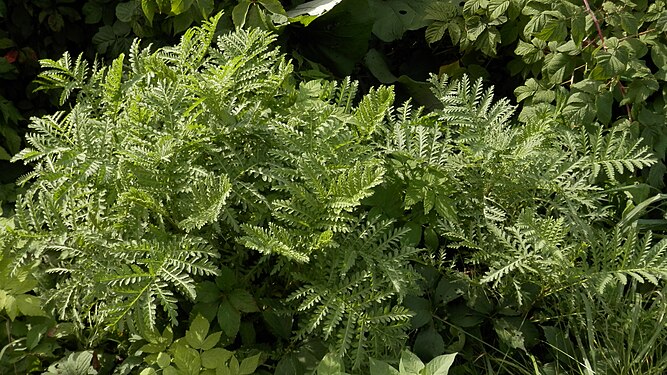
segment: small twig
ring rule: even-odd
[[[583,0],[583,1],[585,5],[586,9],[591,16],[593,20],[595,25],[602,45],[605,50],[606,50],[605,40],[598,20],[594,13],[590,7],[588,0]]]

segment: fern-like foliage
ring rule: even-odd
[[[491,89],[484,89],[480,80],[473,84],[467,78],[451,83],[446,79],[432,78],[434,95],[442,102],[442,108],[427,116],[413,110],[407,104],[392,115],[394,125],[387,134],[386,150],[391,162],[387,176],[405,188],[404,208],[418,208],[420,213],[439,223],[439,233],[449,239],[449,248],[471,250],[470,264],[479,268],[480,281],[489,283],[522,301],[522,284],[540,285],[543,295],[555,294],[562,286],[580,283],[591,262],[590,246],[610,258],[593,262],[605,276],[598,282],[603,284],[611,278],[623,282],[626,276],[653,282],[664,275],[661,253],[655,250],[650,262],[642,263],[641,256],[629,256],[639,251],[632,245],[635,234],[624,232],[618,235],[617,244],[593,239],[606,233],[609,223],[620,219],[608,208],[612,192],[623,187],[628,175],[656,162],[639,140],[632,137],[623,123],[607,131],[588,132],[584,127],[577,129],[552,117],[536,118],[520,126],[510,121],[513,108],[505,99],[494,101]],[[626,241],[633,250],[619,255]]]
[[[407,230],[385,218],[365,214],[363,203],[384,180],[386,168],[376,142],[392,120],[394,94],[391,88],[378,88],[357,102],[357,84],[349,80],[338,83],[315,81],[296,84],[290,79],[292,68],[271,44],[275,37],[261,30],[242,30],[222,35],[215,34],[217,18],[185,33],[178,45],[153,51],[134,42],[127,56],[121,56],[108,67],[88,69],[83,59],[73,64],[68,56],[57,62],[46,62],[42,89],[63,90],[63,103],[76,91],[72,109],[32,120],[27,148],[14,158],[34,165],[34,171],[22,179],[28,190],[18,204],[14,229],[2,234],[0,239],[15,268],[34,261],[47,272],[43,285],[56,285],[41,292],[60,319],[77,322],[81,327],[129,329],[147,336],[159,325],[177,324],[188,300],[196,300],[197,282],[217,274],[221,264],[252,280],[268,281],[259,291],[279,283],[284,286],[267,292],[294,307],[298,328],[294,340],[320,338],[359,368],[369,355],[379,357],[402,348],[411,314],[400,302],[415,285],[417,277],[409,262],[418,250],[402,242]]]
[[[317,269],[327,271],[314,274],[307,270],[297,270],[295,277],[305,283],[288,298],[299,302],[298,311],[309,313],[309,318],[301,322],[298,334],[302,336],[317,333],[325,339],[335,343],[334,350],[342,357],[349,358],[353,368],[360,368],[369,355],[397,355],[412,313],[398,304],[407,293],[414,290],[417,273],[407,264],[415,255],[417,250],[401,244],[401,239],[409,230],[395,228],[392,222],[375,218],[369,220],[361,218],[356,220],[355,229],[341,238],[337,247],[319,256],[310,263]]]
[[[430,82],[442,107],[428,114],[408,102],[396,107],[392,88],[380,87],[359,98],[357,84],[348,79],[340,83],[318,81],[294,83],[291,66],[272,44],[276,37],[257,29],[217,35],[218,16],[184,34],[179,45],[152,50],[135,42],[128,53],[104,68],[65,56],[57,61],[45,61],[40,88],[62,90],[60,103],[71,102],[71,109],[32,120],[26,148],[13,158],[35,168],[21,180],[27,191],[18,201],[13,225],[0,232],[3,259],[14,273],[28,263],[40,269],[41,294],[62,320],[74,321],[82,328],[127,328],[147,336],[159,325],[175,325],[196,297],[197,283],[217,274],[221,266],[260,284],[257,291],[266,300],[281,301],[297,323],[291,345],[317,337],[357,370],[369,358],[396,354],[404,344],[411,314],[401,303],[405,295],[416,292],[418,276],[411,265],[421,244],[439,251],[441,244],[456,251],[471,276],[523,304],[528,284],[542,297],[558,294],[570,285],[585,285],[600,293],[613,283],[642,282],[659,283],[666,275],[666,243],[636,232],[609,207],[612,200],[622,201],[631,174],[655,161],[623,125],[592,134],[577,124],[563,123],[558,116],[535,118],[520,126],[511,120],[515,109],[506,99],[494,100],[492,90],[466,77],[456,82],[434,77]]]
[[[258,204],[253,194],[258,188],[248,188],[242,175],[250,173],[253,157],[262,146],[236,140],[253,130],[239,128],[260,117],[261,100],[272,101],[291,69],[279,54],[269,46],[273,38],[261,31],[240,32],[219,37],[216,45],[212,45],[219,15],[200,28],[192,29],[184,35],[179,45],[154,51],[141,50],[137,41],[129,53],[129,66],[122,55],[107,68],[90,70],[81,58],[72,63],[68,54],[58,61],[43,61],[46,70],[40,75],[41,89],[62,89],[61,103],[75,90],[80,90],[75,105],[70,111],[34,119],[27,140],[30,146],[13,159],[32,163],[35,170],[21,180],[30,186],[16,208],[15,229],[8,233],[6,251],[13,254],[15,267],[32,260],[42,262],[58,287],[47,298],[63,319],[119,327],[127,326],[143,333],[152,330],[162,317],[177,325],[177,294],[194,301],[196,279],[218,273],[214,261],[220,253],[213,246],[222,232],[240,230],[233,225],[239,216],[235,207]]]

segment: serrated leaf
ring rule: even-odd
[[[250,1],[244,0],[236,5],[232,10],[232,18],[233,22],[236,27],[244,27],[249,10],[251,5]]]
[[[370,375],[397,375],[401,374],[399,371],[385,362],[371,358],[370,359]]]
[[[426,372],[432,375],[447,375],[456,357],[456,353],[438,356],[426,364],[425,368]]]
[[[254,373],[257,368],[259,364],[260,357],[260,353],[256,355],[243,359],[239,367],[239,374],[242,375],[249,375]]]
[[[199,348],[194,349],[209,350],[216,346],[220,340],[222,333],[223,332],[215,332],[208,336],[202,343]]]
[[[293,320],[291,316],[285,316],[279,315],[271,311],[267,310],[262,312],[263,318],[270,332],[274,335],[280,338],[287,339],[291,336],[292,330]]]
[[[201,15],[203,19],[209,18],[215,8],[215,5],[214,0],[195,0],[196,3]]]
[[[16,302],[16,298],[14,296],[7,294],[5,294],[4,301],[3,305],[5,310],[11,321],[14,321],[16,317],[18,314],[18,306]]]
[[[425,366],[418,356],[408,350],[404,350],[401,355],[399,363],[399,369],[400,373],[405,374],[419,374]]]
[[[23,294],[15,296],[16,300],[17,307],[20,313],[26,316],[43,316],[46,314],[42,309],[42,304],[41,300],[37,297],[32,295]]]
[[[429,43],[434,43],[441,40],[444,36],[450,22],[442,21],[435,21],[429,25],[426,29],[425,34],[426,41]]]
[[[445,344],[441,335],[432,327],[421,331],[416,338],[412,350],[421,357],[427,359],[433,358],[444,353],[445,348]]]
[[[242,289],[234,289],[228,296],[229,300],[234,307],[238,310],[242,312],[250,313],[259,311],[258,307],[253,296],[246,290]]]
[[[494,320],[494,329],[499,338],[503,343],[511,348],[516,349],[521,349],[526,351],[523,334],[522,332],[506,322],[504,319]]]
[[[63,374],[88,374],[92,367],[93,354],[92,351],[83,351],[85,352],[71,353],[64,362],[61,362],[60,370],[61,370]]]
[[[612,112],[613,96],[610,91],[606,91],[596,96],[595,102],[596,108],[596,113],[598,120],[603,124],[610,124],[612,117]]]
[[[14,47],[14,41],[8,38],[0,38],[0,49],[5,49],[9,48]]]
[[[212,348],[201,353],[201,360],[202,366],[208,369],[216,369],[226,367],[226,362],[233,356],[233,352],[227,350],[222,348]]]
[[[176,366],[181,373],[190,374],[199,374],[201,367],[201,359],[200,355],[197,350],[191,348],[184,345],[178,345],[173,352],[173,361]],[[163,371],[166,372],[167,368]]]
[[[602,69],[603,75],[599,78],[606,79],[611,78],[621,74],[621,73],[625,72],[627,64],[627,53],[621,50],[611,51],[613,52],[599,51],[595,56],[597,63],[595,69]]]
[[[221,291],[215,283],[210,281],[204,281],[197,284],[196,289],[196,301],[204,303],[212,303],[218,301],[222,295]]]
[[[263,7],[265,9],[269,12],[273,14],[278,14],[286,16],[286,12],[279,0],[259,0],[259,2]]]
[[[219,276],[216,277],[215,282],[219,289],[226,292],[232,291],[237,284],[236,276],[233,270],[229,267],[223,266],[219,271]]]
[[[1,145],[0,147],[0,160],[11,160],[12,158],[12,157]]]
[[[658,90],[660,86],[657,81],[657,80],[652,77],[646,78],[635,78],[627,87],[625,99],[621,100],[620,105],[623,105],[633,103],[644,103],[648,97]]]
[[[238,310],[230,303],[228,299],[224,299],[220,306],[219,305],[217,316],[218,322],[223,332],[228,336],[232,338],[236,337],[240,326],[241,316]]]
[[[419,328],[427,324],[432,321],[432,309],[429,300],[424,298],[410,295],[405,298],[405,306],[415,313],[411,319],[412,326],[413,330]]]
[[[583,12],[576,12],[572,16],[570,26],[570,30],[572,37],[572,39],[577,46],[581,47],[583,41],[586,36],[586,14]]]
[[[196,349],[200,349],[208,333],[210,327],[210,323],[202,316],[198,314],[193,321],[190,326],[189,330],[186,331],[185,337],[188,344],[192,347]]]
[[[191,11],[186,11],[172,18],[173,26],[173,32],[175,35],[180,34],[191,26],[194,21],[193,12]]]
[[[158,5],[155,0],[141,0],[141,2],[142,10],[146,18],[149,22],[149,25],[152,25],[152,22],[154,18],[155,13],[159,10]]]
[[[116,12],[116,16],[120,21],[128,23],[132,22],[133,19],[136,13],[136,4],[133,0],[128,2],[122,3],[117,4],[115,11]]]
[[[160,352],[157,357],[157,363],[159,367],[164,369],[165,368],[171,364],[171,357],[168,353],[162,352]]]
[[[193,1],[194,0],[171,0],[171,13],[174,15],[179,15],[188,11],[192,5]]]

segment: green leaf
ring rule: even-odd
[[[132,22],[134,17],[136,14],[137,7],[135,1],[130,1],[125,3],[119,3],[116,7],[116,16],[120,21],[128,23]]]
[[[335,374],[340,373],[344,371],[344,369],[341,358],[337,355],[333,353],[328,353],[320,362],[317,367],[317,375],[331,374]]]
[[[427,363],[425,367],[426,373],[433,375],[447,375],[455,359],[456,353],[451,353],[453,354],[448,354],[439,356]]]
[[[549,77],[549,81],[553,84],[560,85],[565,79],[570,77],[575,68],[573,58],[563,53],[556,53],[554,54],[550,54],[548,59],[545,62],[544,69],[547,73]]]
[[[245,24],[249,9],[251,5],[250,1],[243,0],[234,7],[232,11],[232,18],[233,22],[236,27],[243,27]]]
[[[214,0],[195,0],[195,4],[196,3],[202,17],[202,18],[206,19],[210,17],[213,12],[215,8],[215,5]]]
[[[188,344],[192,347],[196,349],[200,349],[207,335],[209,330],[210,324],[204,317],[198,314],[191,324],[190,329],[186,332],[185,337]]]
[[[336,6],[343,0],[315,0],[313,1],[305,2],[286,12],[288,17],[291,22],[299,22],[306,26],[314,20],[332,10]]]
[[[179,14],[172,18],[173,24],[173,31],[174,35],[180,34],[191,26],[194,20],[192,11],[187,11]]]
[[[157,0],[141,0],[142,11],[149,22],[149,25],[152,25],[153,19],[156,12],[160,10],[156,1]],[[100,16],[101,18],[101,13]]]
[[[5,49],[13,47],[15,45],[14,41],[8,38],[0,38],[0,49]]]
[[[400,373],[405,374],[419,374],[425,366],[418,356],[411,352],[407,350],[403,350],[401,356],[399,364],[399,369]]]
[[[216,346],[220,340],[222,333],[223,332],[215,332],[210,335],[204,340],[200,346],[200,347],[194,349],[209,350]]]
[[[277,337],[285,339],[290,339],[292,331],[293,320],[291,316],[279,315],[270,310],[266,310],[262,312],[263,318],[270,332]]]
[[[172,5],[171,0],[153,0],[157,3],[158,12],[162,14],[166,14],[170,12]]]
[[[239,374],[242,375],[249,375],[254,373],[257,368],[259,364],[260,357],[260,353],[256,355],[243,359],[239,367]]]
[[[238,310],[242,312],[250,313],[259,311],[258,307],[253,296],[246,290],[242,289],[234,289],[228,296],[229,300],[234,307]]]
[[[430,2],[426,0],[414,0],[410,1],[400,0],[390,0],[386,1],[380,0],[370,0],[371,11],[375,19],[373,26],[373,33],[384,42],[391,42],[401,38],[406,31],[411,30],[416,30],[427,25],[425,19],[425,12],[426,8]]]
[[[625,72],[628,58],[626,50],[617,49],[610,52],[603,51],[599,51],[595,56],[597,64],[591,73],[591,75],[594,79],[605,80],[619,75]]]
[[[535,34],[535,37],[544,41],[552,41],[561,42],[567,39],[568,35],[569,35],[566,20],[562,19],[550,19],[546,24],[540,31]]]
[[[193,0],[171,0],[171,13],[174,15],[178,15],[184,13],[188,11],[192,5]]]
[[[107,25],[108,26],[102,26],[98,31],[92,38],[93,43],[97,46],[98,52],[102,53],[106,53],[106,52],[110,45],[116,41],[117,37],[112,27]]]
[[[577,46],[577,47],[581,47],[583,41],[586,36],[586,14],[583,12],[575,12],[572,16],[570,25],[571,29],[570,31],[572,36],[572,39]]]
[[[432,321],[432,308],[430,302],[426,298],[410,295],[405,298],[405,306],[415,313],[411,319],[412,328],[416,329],[426,325]]]
[[[212,348],[201,353],[201,360],[202,366],[208,369],[217,369],[226,367],[226,362],[233,356],[233,352],[227,350],[222,348]]]
[[[276,0],[259,0],[259,3],[269,12],[273,14],[277,14],[286,16],[287,14],[280,1]]]
[[[492,21],[497,19],[506,13],[511,3],[511,0],[488,0],[488,10],[490,11],[489,18]]]
[[[620,15],[622,29],[629,35],[634,35],[638,33],[639,28],[640,24],[640,20],[631,12],[619,12],[619,17]]]
[[[291,375],[305,373],[304,367],[299,360],[296,354],[290,353],[282,358],[278,363],[274,375]]]
[[[85,351],[83,352],[73,353],[68,356],[65,361],[61,363],[59,370],[64,374],[80,375],[89,374],[92,367],[93,354],[92,351]]]
[[[0,18],[2,18],[6,17],[7,13],[7,7],[5,1],[6,0],[0,0]]]
[[[513,349],[521,349],[526,352],[526,350],[523,333],[503,319],[497,319],[493,321],[494,323],[494,329],[499,338],[501,342]]]
[[[449,25],[449,22],[443,21],[435,21],[428,26],[425,32],[425,38],[428,43],[434,43],[441,40],[444,36],[447,29]]]
[[[184,373],[188,375],[199,375],[201,368],[201,358],[197,350],[188,347],[184,345],[177,345],[173,353],[173,361],[176,366],[181,372],[180,374]],[[165,374],[169,367],[164,370]]]
[[[168,353],[162,352],[160,352],[157,357],[157,363],[159,367],[164,369],[165,368],[171,364],[171,357]]]
[[[222,296],[221,291],[215,283],[210,281],[204,281],[197,284],[196,288],[197,302],[208,303],[212,303],[218,301]]]
[[[398,78],[390,71],[382,53],[374,48],[370,48],[364,58],[365,64],[374,76],[382,83],[386,84],[390,84],[396,82]]]
[[[171,13],[174,15],[178,15],[187,12],[190,8],[192,6],[193,0],[171,0]]]
[[[220,326],[223,332],[229,337],[233,338],[237,335],[240,326],[241,316],[238,310],[230,303],[228,299],[224,299],[220,305],[218,309],[217,319]]]
[[[11,160],[12,156],[1,146],[0,147],[0,160]]]
[[[428,329],[420,331],[415,340],[412,350],[422,358],[430,359],[442,354],[445,350],[445,344],[442,337],[433,327],[429,327]]]
[[[16,304],[18,309],[23,315],[28,316],[43,316],[46,314],[42,309],[42,302],[38,297],[31,295],[24,294],[16,295]]]
[[[51,328],[50,325],[44,324],[39,324],[37,325],[33,325],[29,330],[26,336],[26,345],[28,349],[32,350],[36,348],[40,343],[40,342],[44,336],[49,330]]]
[[[53,13],[49,15],[47,19],[47,23],[50,29],[55,32],[59,32],[64,26],[65,23],[63,18],[61,14],[59,13]]]
[[[398,375],[402,373],[396,369],[385,362],[371,358],[370,361],[370,375]]]
[[[613,95],[610,91],[606,91],[596,96],[595,102],[596,106],[596,113],[598,120],[603,124],[608,125],[611,121],[612,117],[612,113]]]
[[[0,311],[4,310],[7,302],[7,298],[9,295],[6,290],[0,289]]]
[[[16,299],[14,296],[7,294],[6,293],[3,299],[5,301],[1,301],[3,306],[9,317],[11,321],[14,321],[19,312],[18,309],[18,304],[16,303]]]
[[[620,105],[623,105],[633,103],[644,103],[649,96],[650,96],[660,88],[660,86],[655,78],[651,77],[645,78],[637,78],[633,79],[631,83],[627,87],[625,99],[621,100]]]
[[[218,288],[223,291],[228,292],[234,290],[237,283],[236,275],[232,269],[224,265],[219,271],[219,276],[216,277],[215,282]]]

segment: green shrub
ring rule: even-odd
[[[660,286],[667,275],[667,240],[657,241],[636,222],[650,204],[666,198],[661,194],[643,203],[633,185],[636,172],[657,162],[624,123],[592,132],[550,112],[525,116],[525,125],[511,121],[515,108],[505,99],[493,100],[493,91],[466,78],[453,82],[433,76],[431,86],[440,108],[428,113],[407,102],[396,108],[393,88],[379,87],[357,100],[357,84],[349,80],[338,83],[319,80],[295,83],[291,66],[272,44],[276,37],[258,29],[215,35],[219,14],[201,27],[188,30],[177,45],[151,50],[136,43],[107,67],[65,54],[60,60],[44,60],[39,89],[58,91],[60,104],[71,103],[71,109],[32,119],[28,146],[13,158],[35,166],[20,182],[26,186],[11,220],[3,220],[2,259],[10,279],[28,268],[37,282],[28,289],[10,293],[43,298],[42,312],[71,327],[76,340],[53,369],[86,361],[92,349],[123,357],[125,369],[144,366],[184,369],[207,351],[227,347],[247,359],[262,351],[269,358],[265,367],[279,374],[311,372],[327,351],[343,362],[334,368],[362,372],[372,368],[369,358],[393,362],[408,344],[427,361],[436,358],[427,368],[450,367],[453,356],[440,356],[447,352],[461,352],[461,370],[480,371],[475,362],[477,343],[468,344],[460,337],[474,337],[484,345],[498,346],[500,355],[485,357],[487,369],[520,371],[527,363],[566,371],[574,366],[553,359],[553,351],[528,352],[555,330],[566,336],[577,326],[554,318],[585,311],[585,304],[573,297],[570,290],[604,300],[608,291],[637,283]],[[207,369],[237,368],[235,356]],[[190,331],[179,324],[190,316]],[[445,347],[451,333],[460,339]]]

